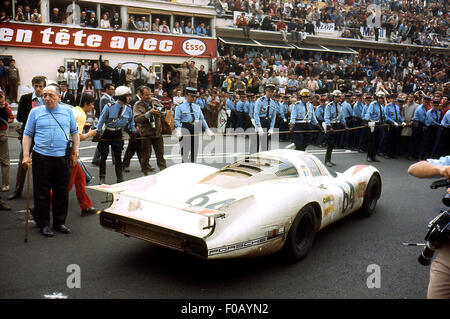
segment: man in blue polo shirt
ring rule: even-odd
[[[59,85],[47,85],[43,91],[44,105],[35,108],[30,111],[24,131],[23,142],[23,165],[28,167],[32,163],[34,199],[34,219],[42,234],[48,237],[53,237],[53,232],[49,229],[50,217],[50,191],[52,190],[53,229],[63,233],[71,233],[65,225],[68,207],[68,190],[70,174],[70,167],[74,167],[78,160],[79,135],[75,118],[70,107],[60,103],[61,95]],[[72,152],[68,151],[69,137],[72,136],[73,146]],[[34,143],[32,161],[30,157],[30,149],[34,139]]]

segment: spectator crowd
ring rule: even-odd
[[[170,17],[161,18],[156,16],[152,16],[152,23],[149,22],[149,15],[130,15],[126,24],[123,24],[119,12],[112,10],[103,9],[100,20],[95,10],[85,8],[81,10],[79,18],[74,22],[72,13],[64,8],[53,7],[50,11],[49,23],[69,25],[76,24],[82,27],[107,29],[114,30],[122,30],[124,25],[127,30],[135,31],[164,33],[181,35],[184,34],[191,34],[199,36],[212,37],[211,26],[202,19],[198,21],[194,20],[195,24],[193,25],[191,19],[186,17],[186,19],[176,17],[173,28],[170,27]],[[19,22],[42,23],[42,15],[39,13],[38,2],[28,1],[18,1],[15,10],[15,15],[13,12],[10,0],[3,0],[0,9],[0,22],[8,22],[12,21]]]
[[[296,0],[280,1],[223,0],[217,4],[219,13],[232,13],[236,11],[248,14],[247,18],[237,20],[236,25],[244,29],[244,33],[248,36],[248,29],[257,29],[282,32],[284,39],[286,32],[291,33],[293,41],[297,41],[297,33],[315,34],[315,28],[320,26],[320,23],[333,23],[336,31],[340,31],[343,38],[357,38],[362,39],[361,27],[371,27],[377,42],[380,28],[386,30],[385,38],[391,42],[430,46],[447,46],[449,33],[448,24],[448,2],[443,0],[429,1],[365,0],[348,0],[317,2],[309,2]],[[379,10],[373,8],[373,5],[377,5]]]

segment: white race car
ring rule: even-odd
[[[354,165],[343,173],[337,173],[327,168],[314,155],[294,150],[272,150],[251,155],[219,169],[210,166],[188,163],[175,165],[156,174],[112,185],[97,185],[89,188],[113,194],[112,205],[100,213],[100,223],[104,228],[166,247],[209,259],[267,255],[280,251],[291,260],[298,260],[304,257],[313,244],[315,233],[334,222],[354,212],[367,216],[373,212],[381,193],[382,185],[379,171],[371,165]]]

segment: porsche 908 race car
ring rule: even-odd
[[[113,194],[112,205],[100,213],[100,223],[104,228],[169,248],[210,259],[256,256],[271,254],[279,251],[292,260],[298,260],[304,257],[312,246],[317,231],[354,212],[366,217],[373,213],[381,193],[382,185],[379,171],[371,165],[354,165],[343,173],[337,173],[323,165],[314,155],[294,150],[272,150],[251,155],[219,169],[210,166],[188,163],[175,165],[155,174],[112,185],[97,185],[89,188]]]

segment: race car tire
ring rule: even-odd
[[[381,181],[379,175],[375,174],[371,176],[371,177],[365,191],[363,203],[359,211],[358,210],[358,215],[362,217],[368,217],[374,213],[377,203],[381,193]]]
[[[305,257],[313,245],[316,232],[316,219],[314,209],[311,205],[307,205],[298,213],[291,226],[287,237],[281,252],[289,262],[295,262],[300,260]]]

